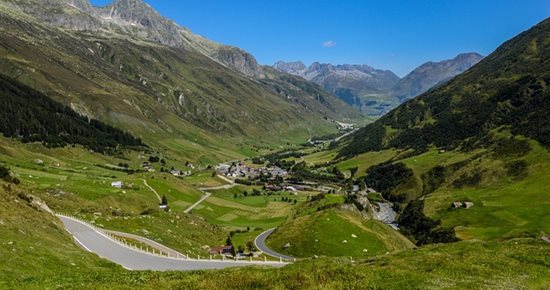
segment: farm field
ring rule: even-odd
[[[288,192],[282,192],[272,193],[263,191],[261,196],[252,196],[252,191],[259,187],[249,186],[237,186],[230,189],[216,190],[212,191],[212,196],[207,199],[193,210],[193,213],[203,217],[210,223],[218,225],[228,229],[258,228],[267,229],[276,227],[293,214],[295,208],[299,207],[307,198],[307,194],[301,193],[295,195]],[[283,201],[282,198],[288,198],[292,202]],[[248,192],[248,196],[243,195],[244,190]]]

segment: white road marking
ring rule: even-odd
[[[93,252],[85,245],[75,236],[73,236],[74,240],[81,246],[86,250],[89,252]]]

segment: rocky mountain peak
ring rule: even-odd
[[[308,68],[300,61],[288,62],[281,61],[278,61],[272,66],[276,69],[280,71],[292,74],[296,74]]]
[[[475,52],[470,52],[468,53],[461,53],[457,55],[457,56],[453,59],[457,61],[470,60],[480,60],[484,57],[483,56]]]
[[[392,90],[394,95],[401,100],[407,100],[420,94],[435,86],[443,83],[469,69],[483,59],[483,56],[477,53],[462,53],[451,59],[435,62],[427,62],[415,69],[401,80]]]
[[[118,17],[123,20],[136,24],[136,23],[148,28],[153,27],[156,22],[164,20],[152,7],[147,4],[142,0],[116,0],[111,4],[104,8],[108,14],[107,15],[112,18]]]

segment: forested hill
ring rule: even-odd
[[[449,149],[460,147],[467,149],[482,146],[487,142],[491,142],[489,132],[497,128],[509,129],[512,133],[526,136],[536,140],[545,146],[550,146],[550,92],[548,86],[550,82],[550,19],[546,19],[527,31],[504,43],[496,51],[472,68],[441,87],[420,96],[400,106],[383,117],[342,141],[344,147],[339,157],[351,156],[365,152],[379,150],[386,148],[411,148],[422,150],[431,145]]]
[[[109,152],[120,146],[126,147],[143,146],[142,141],[125,132],[96,120],[81,116],[68,107],[56,102],[44,95],[6,76],[0,75],[0,131],[4,136],[20,138],[24,142],[42,142],[49,147],[59,147],[71,144],[79,144],[98,152]]]

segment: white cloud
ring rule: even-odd
[[[334,47],[336,44],[336,42],[331,40],[327,41],[322,44],[323,47],[328,48]]]

